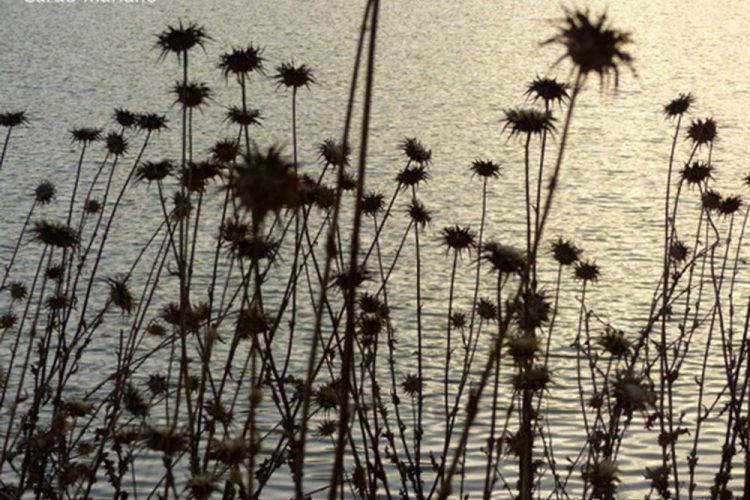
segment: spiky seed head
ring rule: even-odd
[[[540,349],[539,341],[535,335],[528,335],[523,333],[519,333],[511,336],[508,340],[508,352],[516,364],[519,365],[531,361]]]
[[[549,369],[545,366],[534,366],[527,369],[525,369],[514,375],[512,382],[514,387],[518,391],[526,391],[537,392],[544,391],[551,381],[551,375]]]
[[[101,129],[86,127],[84,128],[80,128],[72,129],[70,133],[71,135],[72,142],[76,142],[84,144],[84,145],[101,139]]]
[[[109,288],[109,300],[117,307],[118,307],[123,315],[127,314],[127,315],[131,314],[135,304],[135,299],[129,287],[126,279],[119,279],[109,278],[107,281]]]
[[[452,313],[450,319],[450,323],[452,327],[458,329],[464,329],[467,325],[467,315],[463,312],[459,311]]]
[[[177,26],[168,25],[165,30],[155,36],[157,36],[155,47],[160,50],[160,60],[166,58],[168,54],[175,54],[180,61],[182,56],[196,46],[205,48],[205,44],[210,38],[203,27],[191,22],[184,26],[180,19]]]
[[[29,121],[26,115],[26,111],[18,111],[14,112],[0,112],[0,126],[5,127],[11,128],[23,125],[28,124]]]
[[[220,462],[225,465],[231,466],[241,465],[249,455],[250,450],[248,440],[240,436],[236,437],[227,437],[219,441],[214,441],[211,446],[209,452],[209,458]]]
[[[598,75],[602,84],[613,76],[614,87],[617,88],[619,83],[619,66],[623,64],[632,69],[632,56],[624,50],[625,45],[631,43],[631,34],[609,27],[606,14],[602,14],[597,18],[592,18],[588,10],[583,11],[577,10],[573,11],[566,9],[564,17],[556,35],[547,40],[543,44],[558,44],[562,46],[565,52],[558,60],[569,59],[584,78],[593,72]]]
[[[472,176],[478,176],[486,179],[493,178],[499,178],[501,174],[500,166],[492,161],[478,159],[473,161],[470,169],[472,172]]]
[[[681,262],[685,261],[690,251],[686,243],[678,240],[672,243],[669,251],[669,255],[672,260],[676,262]]]
[[[712,178],[713,167],[705,162],[695,161],[691,164],[685,164],[681,172],[681,179],[691,187],[702,183]]]
[[[265,60],[262,56],[263,49],[251,44],[242,48],[233,48],[230,52],[222,54],[218,66],[226,79],[230,75],[234,75],[240,78],[244,75],[254,72],[263,73],[263,64]]]
[[[11,310],[0,315],[0,330],[7,330],[15,326],[17,321],[17,317]],[[4,385],[0,379],[0,388]]]
[[[455,225],[456,226],[443,228],[441,232],[441,242],[447,249],[451,249],[459,253],[460,253],[466,250],[470,250],[476,245],[476,233],[469,228],[471,227],[462,227]]]
[[[277,212],[284,208],[297,206],[299,199],[299,182],[297,177],[294,173],[293,163],[283,156],[279,148],[271,147],[264,152],[254,148],[245,159],[245,163],[233,170],[230,182],[234,193],[242,208],[253,214],[257,221],[261,221],[268,213]]]
[[[370,280],[371,278],[370,272],[365,268],[358,266],[354,272],[348,268],[332,276],[331,285],[335,286],[345,293],[352,287],[356,290],[358,288],[365,282]]]
[[[349,156],[351,152],[351,148],[348,144],[344,146],[333,139],[329,138],[321,143],[318,148],[319,157],[326,165],[339,166],[349,166]]]
[[[600,270],[598,265],[592,261],[579,262],[574,266],[574,277],[578,280],[584,282],[590,282],[594,283],[597,282],[600,276]]]
[[[26,285],[18,281],[14,281],[9,283],[7,287],[12,300],[23,300],[27,295],[28,291]]]
[[[204,192],[209,181],[213,180],[221,175],[221,167],[218,163],[210,161],[203,161],[199,162],[189,162],[181,172],[180,177],[180,185],[186,189],[190,193]]]
[[[540,135],[545,132],[550,133],[555,131],[554,123],[555,119],[550,112],[536,109],[537,108],[518,108],[514,109],[509,109],[504,111],[503,125],[503,131],[509,130],[511,137],[518,135],[524,134],[529,136],[534,135]]]
[[[695,100],[694,96],[690,93],[680,93],[676,98],[672,100],[663,107],[663,111],[666,117],[669,118],[682,115],[688,112]]]
[[[148,448],[153,451],[162,453],[168,456],[173,456],[186,448],[187,440],[182,432],[170,427],[165,427],[147,426],[142,434],[142,438]]]
[[[60,281],[64,276],[65,268],[61,263],[56,265],[52,265],[46,269],[45,274],[46,278],[52,281]]]
[[[371,192],[364,195],[362,203],[362,209],[364,214],[371,216],[375,215],[383,210],[384,204],[384,197],[382,193]]]
[[[85,204],[84,208],[84,212],[89,215],[93,215],[99,213],[102,209],[102,205],[100,201],[96,199],[89,199]]]
[[[200,108],[202,106],[210,99],[213,94],[207,84],[200,82],[188,82],[186,83],[177,81],[172,90],[176,97],[176,102],[187,108],[194,109]]]
[[[190,214],[193,208],[193,205],[189,194],[182,193],[181,191],[174,191],[172,198],[172,202],[173,208],[171,214],[171,216],[174,221],[178,221],[186,219]]]
[[[46,245],[58,248],[68,249],[76,247],[79,243],[79,234],[75,229],[62,223],[52,222],[45,220],[41,220],[35,222],[31,232],[33,239]]]
[[[486,242],[483,246],[480,258],[488,262],[492,266],[494,271],[504,274],[519,274],[526,268],[526,258],[521,251],[513,247],[495,242]]]
[[[421,183],[429,179],[429,173],[425,167],[421,165],[416,166],[407,166],[397,174],[395,179],[403,190],[409,187],[417,186]]]
[[[431,150],[428,150],[419,139],[407,137],[399,144],[399,148],[406,156],[409,161],[421,166],[427,165],[431,162],[432,154]]]
[[[401,384],[401,387],[405,394],[409,395],[411,397],[416,397],[421,393],[422,389],[422,379],[418,375],[414,374],[409,374],[404,377]]]
[[[516,317],[519,328],[524,332],[532,332],[536,329],[547,323],[549,320],[552,307],[546,294],[544,291],[530,291],[523,294],[517,306]]]
[[[495,303],[491,299],[484,297],[479,299],[476,305],[476,311],[480,318],[486,321],[496,321],[498,318],[498,309]]]
[[[610,355],[618,359],[628,355],[631,349],[631,343],[627,338],[624,332],[610,327],[607,327],[597,343]]]
[[[240,145],[233,139],[223,139],[225,140],[218,141],[210,150],[211,155],[214,160],[227,164],[233,163],[239,155],[240,151]]]
[[[138,128],[147,132],[159,132],[168,128],[167,124],[168,120],[165,116],[152,113],[136,114],[136,125]]]
[[[286,62],[288,63],[283,63],[276,68],[277,73],[272,77],[277,80],[277,86],[284,86],[288,88],[292,88],[297,89],[304,86],[308,87],[315,82],[311,68],[303,64],[299,66],[295,66],[293,62]]]
[[[329,437],[334,435],[338,428],[337,424],[334,420],[326,419],[319,425],[317,430],[317,434],[322,437]]]
[[[556,241],[552,243],[552,249],[551,247],[553,258],[562,266],[569,266],[578,261],[583,250],[577,247],[576,247],[574,243],[568,240],[563,240],[560,236]]]
[[[687,139],[691,141],[695,146],[699,147],[713,143],[717,138],[718,134],[716,121],[712,118],[707,118],[705,119],[696,119],[692,121],[687,130]]]
[[[541,77],[537,76],[527,87],[525,94],[535,101],[541,100],[547,105],[554,103],[561,103],[569,98],[567,90],[568,86],[566,83],[562,83],[553,78]]]
[[[427,209],[423,203],[418,200],[414,199],[410,203],[408,210],[408,214],[411,219],[417,226],[421,226],[423,228],[431,222],[432,218],[431,212]]]
[[[720,215],[725,216],[729,216],[739,211],[743,204],[742,198],[738,195],[734,196],[727,196],[722,198],[720,203],[718,207],[718,211]]]
[[[54,198],[56,194],[56,189],[54,185],[46,180],[39,183],[34,192],[35,196],[35,200],[37,204],[44,205],[49,204]]]
[[[144,162],[139,164],[135,172],[135,178],[136,182],[140,182],[145,181],[150,183],[153,182],[160,181],[169,176],[175,168],[175,165],[169,160],[163,160],[158,162]]]
[[[262,117],[259,110],[251,109],[243,110],[241,107],[233,106],[228,108],[225,120],[233,124],[241,126],[261,126]]]
[[[719,193],[713,190],[709,189],[703,193],[701,200],[703,208],[708,211],[718,210],[721,204],[722,197]]]
[[[124,155],[127,151],[128,147],[128,142],[122,134],[114,132],[107,134],[105,141],[107,150],[111,154],[116,156],[120,156]]]
[[[152,395],[164,395],[168,394],[169,385],[165,376],[160,374],[150,374],[146,385]]]
[[[188,479],[188,488],[193,499],[198,500],[207,500],[211,498],[213,494],[219,490],[218,483],[219,479],[215,474],[208,472],[192,474]]]
[[[121,108],[117,108],[114,110],[113,117],[114,121],[123,128],[127,129],[131,128],[135,126],[137,122],[137,118],[136,114],[128,110]]]

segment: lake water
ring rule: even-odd
[[[169,114],[172,132],[159,136],[148,159],[179,154],[179,112],[169,91],[181,74],[173,57],[159,63],[154,34],[180,19],[202,23],[214,40],[191,58],[192,77],[208,82],[215,90],[215,104],[196,116],[195,151],[205,151],[215,140],[233,134],[223,119],[224,106],[239,102],[235,86],[225,83],[215,66],[221,52],[250,42],[263,46],[268,68],[290,59],[313,67],[316,85],[299,93],[299,143],[302,168],[315,169],[317,143],[340,134],[362,3],[349,0],[160,0],[142,4],[71,2],[63,4],[0,0],[0,109],[26,109],[32,126],[16,131],[0,179],[0,242],[4,256],[9,254],[28,207],[30,190],[42,179],[52,179],[63,194],[72,186],[76,155],[67,133],[71,127],[108,126],[114,106]],[[672,124],[662,118],[662,105],[683,91],[697,96],[694,117],[715,116],[720,134],[713,155],[719,190],[745,194],[742,178],[750,172],[750,85],[750,10],[743,0],[627,0],[609,3],[597,0],[586,3],[596,13],[606,9],[614,25],[633,34],[634,71],[622,70],[619,91],[602,90],[593,78],[580,97],[548,238],[559,235],[574,239],[602,268],[602,280],[590,291],[589,304],[612,324],[634,334],[644,324],[653,290],[659,279],[663,213],[663,194]],[[502,180],[491,184],[487,236],[522,245],[524,229],[519,221],[523,199],[523,145],[501,133],[503,110],[523,104],[526,85],[537,75],[569,77],[566,64],[554,66],[561,49],[539,43],[554,34],[562,9],[557,1],[414,0],[382,3],[368,181],[390,193],[393,177],[403,163],[397,145],[406,136],[416,136],[433,150],[432,180],[421,191],[421,198],[434,212],[434,223],[427,231],[423,290],[429,332],[438,332],[444,317],[449,262],[436,242],[439,229],[452,223],[477,225],[480,189],[467,170],[474,158],[493,158],[505,168]],[[549,401],[557,460],[575,456],[582,443],[571,341],[575,335],[578,287],[568,280],[553,349],[556,385]],[[142,187],[127,194],[121,218],[106,258],[109,273],[123,272],[161,216]],[[623,497],[638,498],[649,492],[642,475],[645,467],[661,464],[656,431],[645,431],[637,418],[619,458]],[[250,87],[250,104],[261,109],[265,122],[254,134],[258,144],[290,143],[289,95],[269,81],[255,80]],[[324,442],[315,441],[307,472],[309,486],[326,484],[330,457]],[[469,453],[468,485],[482,484],[483,459],[476,440]],[[699,465],[699,492],[705,493],[713,478],[718,452]],[[689,380],[674,403],[693,420],[696,404]],[[405,265],[391,286],[409,298],[414,282]],[[468,262],[457,292],[464,309],[472,292]],[[713,429],[708,422],[704,449],[717,449],[723,442],[722,428]],[[427,446],[439,447],[440,421],[426,424]],[[748,268],[740,265],[738,305],[747,301]],[[267,497],[289,496],[289,485],[282,478],[272,484]],[[400,335],[407,339],[414,324],[405,304]],[[101,356],[87,360],[92,374],[103,368]],[[708,387],[714,391],[722,388],[717,367]],[[685,160],[689,144],[680,140],[678,161]],[[553,262],[546,259],[545,277],[554,278]],[[91,178],[96,159],[92,156],[84,177]],[[435,374],[434,389],[439,391],[441,379]],[[695,192],[686,205],[697,206]],[[109,350],[106,339],[96,349]],[[699,360],[688,361],[691,371]]]

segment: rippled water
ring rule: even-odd
[[[71,186],[76,157],[66,131],[75,126],[105,126],[115,106],[169,113],[174,131],[158,138],[150,158],[179,152],[178,112],[168,91],[180,75],[174,59],[157,63],[154,34],[179,18],[203,23],[214,40],[193,59],[193,76],[214,86],[218,105],[236,103],[235,87],[225,84],[215,67],[218,55],[229,46],[251,42],[264,46],[269,66],[290,59],[313,67],[317,84],[299,94],[301,164],[313,165],[319,141],[339,134],[362,4],[348,0],[225,0],[219,1],[159,0],[149,5],[103,4],[30,4],[21,0],[0,0],[0,108],[25,108],[34,122],[16,133],[0,179],[0,243],[6,256],[27,210],[28,192],[43,178],[53,179],[63,192]],[[750,10],[743,0],[650,1],[630,0],[618,2],[591,1],[595,13],[605,8],[617,27],[633,32],[634,71],[623,70],[619,92],[601,91],[595,79],[589,82],[576,113],[560,191],[548,235],[561,234],[576,240],[602,268],[602,279],[589,296],[594,309],[618,327],[634,333],[643,324],[653,289],[660,275],[661,205],[671,127],[661,116],[661,105],[682,91],[697,95],[696,115],[716,116],[721,136],[714,150],[718,186],[734,192],[742,192],[741,179],[748,173],[750,82]],[[504,166],[504,178],[491,186],[488,235],[521,244],[522,146],[501,134],[502,110],[524,103],[525,85],[536,75],[568,76],[568,67],[554,65],[560,50],[538,44],[554,33],[554,20],[562,13],[557,1],[412,0],[382,3],[369,176],[373,186],[388,186],[402,163],[396,146],[404,136],[417,136],[433,150],[433,180],[423,190],[422,198],[435,213],[432,235],[449,223],[477,223],[479,187],[466,171],[471,161],[480,157],[494,158]],[[575,455],[582,442],[570,343],[575,335],[576,291],[569,280],[557,336],[553,340],[557,381],[550,403],[557,459]],[[107,258],[108,272],[123,272],[161,216],[140,188],[129,194]],[[261,108],[265,121],[255,135],[260,144],[290,141],[289,96],[265,80],[251,86],[251,105]],[[622,494],[643,497],[642,470],[661,461],[654,431],[648,432],[636,421],[629,442],[621,454]],[[424,277],[427,322],[437,322],[446,307],[448,262],[430,235]],[[196,116],[195,151],[202,151],[231,131],[222,121],[223,107],[216,105]],[[307,471],[311,481],[326,481],[330,456],[320,444]],[[413,287],[406,265],[392,286],[405,293]],[[470,449],[479,466],[469,469],[469,481],[483,481],[480,451]],[[702,491],[714,475],[709,462],[699,467]],[[457,295],[470,298],[471,276],[466,271]],[[707,448],[721,445],[722,433],[710,431],[705,435]],[[676,406],[694,412],[694,399],[677,397]],[[103,367],[104,356],[88,360],[92,374]],[[278,483],[267,495],[284,495],[288,484]],[[410,313],[404,309],[402,330],[412,328]],[[104,338],[95,350],[106,353],[111,347]],[[437,419],[425,428],[440,437]],[[739,280],[744,285],[748,275],[743,263]],[[748,295],[743,291],[736,299],[741,305]],[[716,391],[719,374],[708,385]],[[681,158],[688,147],[681,143]]]

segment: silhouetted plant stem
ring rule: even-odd
[[[364,191],[370,118],[372,102],[372,93],[375,69],[375,60],[378,25],[379,0],[372,0],[372,12],[370,18],[370,36],[368,46],[367,68],[363,109],[362,126],[354,215],[352,226],[350,249],[348,289],[345,296],[347,313],[341,373],[340,406],[337,440],[329,496],[329,500],[335,500],[342,478],[345,441],[350,414],[349,401],[349,394],[351,390],[351,376],[353,361],[354,328],[355,314],[354,304],[356,290],[355,279],[358,269],[360,229],[362,214],[362,203]],[[419,468],[419,459],[417,458],[417,468]],[[348,144],[345,140],[341,144]]]
[[[299,451],[294,463],[293,477],[295,484],[295,493],[298,499],[303,494],[304,456],[308,424],[311,390],[314,379],[318,345],[318,338],[322,336],[322,322],[324,305],[327,301],[327,291],[331,273],[332,262],[335,258],[335,232],[338,225],[341,201],[343,191],[344,161],[338,165],[336,186],[330,226],[325,245],[325,259],[323,276],[315,309],[315,320],[310,350],[304,382],[304,390],[300,423]],[[374,0],[368,0],[361,24],[350,88],[342,140],[342,145],[348,144],[360,63],[365,41],[367,23]],[[338,484],[338,475],[332,482],[332,486]],[[339,432],[343,426],[339,421]],[[359,199],[354,203],[360,203]],[[336,494],[335,490],[332,495]]]

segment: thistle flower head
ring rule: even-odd
[[[0,330],[7,330],[14,327],[17,322],[17,316],[11,310],[0,315]],[[2,387],[5,381],[0,380],[0,387]]]
[[[219,490],[218,483],[220,478],[214,474],[209,472],[197,473],[190,476],[187,485],[192,498],[196,500],[207,500],[211,498],[213,494]]]
[[[694,96],[690,93],[680,93],[677,98],[673,99],[663,107],[663,111],[666,117],[669,118],[682,115],[688,112],[695,100]]]
[[[62,223],[50,222],[46,220],[41,220],[35,222],[31,232],[33,239],[46,245],[58,248],[66,248],[68,249],[76,247],[79,243],[79,235],[76,230]]]
[[[451,249],[459,253],[474,247],[476,243],[475,240],[477,234],[468,227],[462,227],[455,225],[456,226],[443,228],[441,232],[441,242],[447,249]]]
[[[36,188],[34,194],[36,203],[43,205],[49,204],[54,198],[56,194],[56,189],[54,185],[47,180],[40,182]]]
[[[704,119],[697,119],[693,120],[687,130],[687,139],[693,142],[695,146],[700,147],[704,145],[711,144],[716,140],[718,134],[716,121],[712,118],[708,118]]]
[[[121,108],[117,108],[114,110],[113,117],[114,121],[123,128],[127,129],[131,128],[135,126],[137,122],[137,115],[131,111]]]
[[[293,62],[284,62],[276,68],[277,73],[273,77],[277,82],[277,87],[283,86],[289,88],[297,89],[304,86],[309,88],[310,84],[315,83],[311,68],[303,64],[299,66],[295,66]]]
[[[493,178],[499,178],[501,175],[501,171],[499,165],[489,160],[484,160],[478,159],[473,161],[470,169],[472,172],[472,176],[478,176],[486,179]]]
[[[592,494],[596,498],[614,498],[617,490],[617,485],[620,481],[618,477],[619,470],[614,462],[608,459],[601,459],[597,458],[582,468],[582,475],[585,482],[591,486],[592,490]]]
[[[180,185],[184,187],[187,191],[192,193],[197,192],[204,192],[209,181],[213,180],[221,175],[221,168],[219,164],[211,161],[202,161],[200,162],[189,162],[180,174]]]
[[[450,323],[452,328],[461,329],[465,328],[467,325],[467,317],[465,313],[457,311],[451,314],[450,319]]]
[[[405,394],[409,395],[410,397],[414,397],[420,394],[422,390],[422,379],[418,375],[414,374],[409,374],[404,377],[401,384],[401,387]]]
[[[529,335],[522,333],[518,333],[511,336],[508,340],[508,353],[516,364],[519,365],[531,361],[540,349],[540,345],[539,341],[535,335]]]
[[[743,202],[741,197],[737,195],[738,196],[728,196],[722,197],[718,209],[719,214],[725,217],[733,214],[740,210],[742,206]]]
[[[534,108],[518,108],[505,110],[502,122],[504,122],[503,131],[510,129],[510,137],[525,134],[529,136],[534,135],[540,135],[544,132],[550,133],[555,131],[554,120],[551,112],[539,110]]]
[[[631,347],[631,342],[626,337],[624,332],[610,327],[607,327],[598,341],[598,343],[607,353],[616,358],[621,358],[629,354]]]
[[[261,125],[262,118],[259,110],[251,109],[243,110],[242,108],[235,106],[231,106],[227,111],[225,120],[233,124],[243,126],[248,126],[252,125],[257,126]]]
[[[722,197],[719,193],[711,189],[707,189],[702,195],[701,200],[703,208],[708,211],[718,210],[721,204]]]
[[[210,88],[205,83],[199,82],[188,82],[186,83],[177,81],[172,90],[176,97],[176,102],[187,108],[199,108],[205,104],[208,99],[210,99],[213,94]]]
[[[408,166],[406,167],[398,173],[395,179],[403,190],[408,187],[417,186],[421,183],[429,179],[429,173],[424,165],[418,165],[416,166]]]
[[[241,437],[228,437],[218,441],[214,441],[210,447],[209,458],[220,462],[225,465],[230,466],[240,465],[248,456],[250,451],[248,441]]]
[[[484,297],[479,299],[476,305],[476,312],[480,318],[486,321],[496,321],[498,318],[498,310],[496,304],[489,298]]]
[[[339,405],[340,397],[340,390],[341,382],[337,379],[320,386],[314,391],[313,396],[315,403],[322,409],[326,411],[332,410]]]
[[[375,192],[371,192],[364,195],[362,202],[362,209],[364,214],[372,216],[382,211],[384,206],[384,198],[383,194]]]
[[[503,274],[520,274],[526,266],[526,258],[520,250],[510,246],[500,244],[496,242],[486,242],[481,250],[481,258],[489,263],[492,267],[494,271]]]
[[[413,199],[410,203],[408,209],[408,213],[412,221],[418,226],[424,227],[431,222],[432,218],[430,211],[419,200]]]
[[[265,60],[262,56],[263,49],[251,44],[243,48],[233,48],[230,52],[222,54],[218,65],[226,79],[231,74],[240,78],[244,75],[254,72],[263,72],[263,63]]]
[[[138,165],[134,174],[136,182],[145,181],[149,183],[162,180],[171,174],[175,167],[171,161],[167,160],[163,160],[158,162],[144,162]]]
[[[109,300],[117,307],[118,307],[123,315],[129,315],[131,314],[135,304],[135,299],[129,287],[126,279],[119,279],[109,278],[107,281],[109,288]]]
[[[366,281],[370,280],[371,276],[369,271],[366,269],[361,267],[357,267],[355,272],[348,268],[341,271],[333,275],[331,281],[331,285],[338,288],[345,293],[351,288],[357,289]]]
[[[159,59],[164,59],[171,53],[176,55],[180,61],[182,56],[192,49],[197,46],[205,49],[205,44],[210,38],[203,27],[191,22],[184,26],[180,19],[177,26],[168,25],[166,29],[157,35],[157,41],[154,47],[161,51]]]
[[[646,378],[642,376],[636,375],[628,371],[618,372],[614,385],[614,395],[618,406],[624,411],[626,415],[631,416],[634,411],[645,411],[654,405],[656,401],[656,395],[654,391],[653,384]]]
[[[84,208],[84,212],[89,215],[98,214],[102,209],[102,205],[100,201],[96,199],[90,199],[85,202]]]
[[[598,265],[592,261],[588,261],[582,262],[579,261],[574,268],[574,277],[578,280],[585,282],[590,282],[594,283],[598,281],[600,274],[600,270]]]
[[[343,145],[337,142],[334,139],[330,138],[322,142],[318,147],[319,157],[326,165],[339,166],[349,166],[349,156],[351,152],[351,149],[349,145]]]
[[[520,372],[514,376],[512,381],[514,388],[518,391],[526,391],[537,392],[544,391],[551,381],[551,374],[547,366],[533,366]]]
[[[93,128],[87,128],[80,128],[72,129],[70,133],[71,135],[72,142],[76,142],[84,144],[84,145],[101,139],[101,129]]]
[[[690,186],[698,185],[703,182],[713,178],[712,176],[713,168],[711,165],[700,161],[695,161],[691,164],[685,164],[681,172],[681,178]]]
[[[566,83],[562,83],[553,78],[539,77],[537,76],[527,87],[525,94],[535,101],[541,100],[548,106],[553,103],[561,103],[569,98],[567,90],[568,86]]]
[[[563,46],[565,53],[558,60],[569,59],[584,78],[591,73],[598,74],[602,83],[613,74],[614,80],[614,87],[617,88],[619,81],[619,69],[620,63],[632,68],[632,57],[629,53],[624,51],[624,46],[631,42],[630,34],[610,27],[605,13],[596,18],[591,19],[589,11],[571,11],[566,9],[564,19],[556,35],[547,40],[543,44],[558,44]]]
[[[570,240],[563,240],[560,236],[552,245],[551,249],[553,258],[562,266],[569,266],[578,261],[583,250],[577,247]]]
[[[11,128],[23,125],[28,124],[29,121],[26,115],[25,111],[19,111],[15,112],[0,112],[0,126],[5,127]]]
[[[432,152],[425,147],[418,139],[406,137],[399,145],[399,149],[403,151],[409,161],[423,166],[428,164],[431,162]]]
[[[105,139],[106,147],[109,153],[116,156],[121,156],[127,153],[128,147],[128,142],[122,134],[116,132],[112,132],[107,135]]]
[[[162,427],[148,426],[142,434],[142,438],[148,448],[153,451],[163,453],[168,456],[172,456],[184,450],[187,444],[187,439],[183,433],[170,427]]]
[[[173,193],[172,200],[173,208],[171,214],[171,216],[174,221],[178,221],[186,219],[190,214],[193,208],[192,202],[189,194],[185,194],[178,190]]]
[[[168,120],[165,116],[152,113],[136,114],[136,126],[140,129],[149,132],[159,132],[168,128],[167,125]]]
[[[211,155],[213,159],[222,163],[227,164],[234,162],[239,155],[240,151],[240,145],[233,139],[225,139],[217,142],[210,150]]]
[[[243,208],[252,213],[260,222],[269,212],[277,212],[285,207],[296,206],[299,198],[298,179],[293,172],[293,165],[287,158],[283,157],[280,150],[275,147],[270,147],[264,153],[255,147],[245,159],[245,163],[234,170],[230,180],[236,197]]]
[[[543,291],[530,291],[523,294],[517,306],[518,310],[516,312],[518,327],[525,332],[531,332],[545,324],[549,321],[552,308],[546,293]]]
[[[690,251],[688,247],[684,242],[677,240],[672,243],[669,251],[669,255],[672,260],[676,262],[680,262],[685,261]]]
[[[22,300],[26,297],[28,292],[26,286],[22,283],[17,281],[13,281],[8,284],[7,288],[12,300]]]

